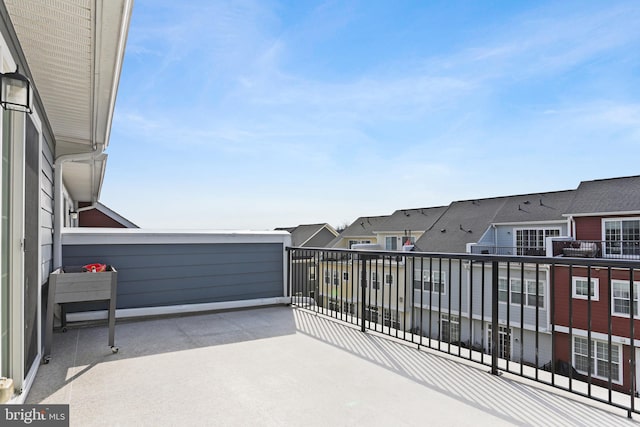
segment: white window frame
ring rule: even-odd
[[[371,289],[378,290],[380,289],[380,282],[378,279],[378,275],[377,271],[371,271],[371,279],[370,283]]]
[[[556,237],[561,235],[562,233],[561,227],[523,227],[521,228],[514,228],[513,233],[513,245],[516,250],[517,255],[526,255],[523,251],[524,248],[531,249],[546,249],[546,237]],[[536,234],[535,238],[536,242],[536,246],[526,246],[519,244],[518,240],[518,234],[524,231],[531,232],[535,232]],[[542,246],[537,245],[540,241],[540,237],[538,234],[542,231]],[[553,234],[547,233],[551,231],[555,233]]]
[[[383,325],[388,326],[395,329],[400,329],[400,313],[393,309],[387,308],[383,308]]]
[[[446,271],[431,270],[431,272],[428,270],[422,270],[418,269],[414,270],[414,275],[417,277],[421,277],[421,287],[423,292],[430,292],[432,293],[446,295],[447,285]],[[434,290],[435,286],[432,286],[432,284],[438,284],[438,290]],[[438,277],[439,275],[439,280],[434,280]]]
[[[616,287],[621,286],[626,293],[629,287],[629,280],[623,280],[611,279],[611,311],[612,309],[611,315],[613,316],[629,318],[631,313],[625,313],[616,311],[616,307],[615,305],[616,299],[619,299],[629,301],[629,297],[620,297],[616,298]],[[638,311],[639,302],[640,296],[640,281],[633,281],[633,301],[635,310],[634,317],[636,319],[640,318]]]
[[[394,277],[393,274],[389,273],[385,273],[385,275],[384,282],[386,286],[390,286],[393,285],[394,281]]]
[[[589,279],[587,277],[579,276],[572,276],[572,297],[575,299],[581,299],[588,300],[589,298],[587,294],[578,293],[578,282],[582,282],[586,283]],[[589,287],[593,290],[593,294],[591,297],[591,301],[599,301],[599,278],[591,278],[591,287]]]
[[[370,322],[377,323],[379,323],[380,318],[379,314],[379,308],[376,306],[366,306],[365,315],[365,319]],[[372,320],[372,316],[373,318],[375,314],[375,320]]]
[[[608,342],[597,340],[591,338],[591,367],[593,371],[590,377],[606,381],[610,379],[606,376],[600,375],[598,371],[598,361],[605,362],[608,366],[609,360],[598,357],[598,344],[605,346],[605,353],[608,358]],[[589,345],[588,338],[574,335],[572,342],[572,365],[578,372],[584,375],[588,375],[587,371],[580,369],[576,362],[576,355],[584,357],[588,360],[588,348],[586,353],[576,353],[576,341],[581,340],[582,344]],[[616,348],[618,357],[617,361],[612,361],[612,369],[617,365],[617,374],[618,379],[611,378],[612,383],[618,384],[622,384],[623,375],[622,362],[623,350],[619,344],[612,343],[612,347]],[[612,349],[612,358],[613,356],[613,348]]]
[[[314,266],[309,266],[308,269],[308,277],[309,281],[315,281],[316,279],[316,267]]]
[[[398,236],[386,236],[385,239],[385,250],[389,251],[394,250],[398,250]]]
[[[460,317],[456,315],[450,315],[450,317],[448,313],[442,313],[440,321],[440,338],[442,339],[444,336],[445,325],[449,325],[449,341],[442,341],[444,342],[455,343],[460,342]]]
[[[640,258],[640,254],[626,254],[624,253],[622,245],[619,248],[619,252],[615,253],[610,250],[608,245],[609,241],[607,239],[607,223],[620,222],[620,228],[619,232],[620,236],[620,240],[613,240],[616,242],[624,242],[622,232],[622,223],[626,221],[640,221],[640,217],[621,217],[619,218],[603,218],[602,221],[601,228],[603,245],[602,246],[603,256],[610,257],[639,258]],[[635,242],[633,239],[629,242]]]
[[[513,296],[515,293],[519,298],[521,294],[520,290],[516,291],[514,289],[514,283],[520,284],[521,280],[520,277],[511,277],[510,279],[511,283],[508,289],[509,304],[518,306],[522,304],[526,307],[534,309],[537,307],[541,310],[544,310],[546,306],[546,281],[542,280],[538,280],[538,285],[541,286],[542,292],[539,292],[538,297],[542,299],[542,304],[538,306],[537,304],[529,304],[529,297],[536,298],[535,287],[533,292],[529,292],[530,285],[535,285],[535,279],[524,279],[525,285],[522,295],[525,301],[515,302]],[[506,281],[506,277],[499,277],[499,286]],[[506,304],[506,301],[501,300],[499,295],[499,303]],[[499,292],[504,291],[499,289]]]

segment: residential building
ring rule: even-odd
[[[78,215],[77,221],[79,227],[117,228],[139,228],[138,226],[126,218],[99,202],[92,203],[84,202],[83,203],[79,203],[78,210],[72,213]]]
[[[556,358],[561,361],[568,362],[584,377],[591,377],[592,383],[608,386],[610,375],[613,389],[628,392],[633,389],[629,373],[635,372],[635,382],[640,381],[640,371],[637,367],[640,360],[640,317],[638,313],[638,300],[640,293],[640,271],[636,270],[631,275],[627,268],[605,267],[598,265],[590,268],[574,266],[569,262],[555,266],[556,285],[554,294],[555,306],[555,340]],[[553,254],[562,258],[588,258],[640,260],[640,176],[618,178],[582,182],[576,191],[575,197],[564,213],[569,225],[568,238],[556,239],[553,244]]]

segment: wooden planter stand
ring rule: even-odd
[[[106,272],[83,272],[81,267],[62,267],[49,274],[49,288],[46,318],[44,360],[45,365],[50,360],[53,326],[54,310],[55,304],[62,304],[74,302],[103,301],[109,300],[108,318],[109,332],[109,345],[114,353],[118,352],[118,348],[114,346],[115,334],[115,317],[117,282],[117,270],[111,266],[107,266]],[[63,307],[62,316],[63,332],[66,325],[66,314]]]

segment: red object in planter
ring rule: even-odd
[[[88,272],[105,272],[106,270],[106,264],[94,263],[92,264],[88,264],[83,266],[83,269],[87,271]]]

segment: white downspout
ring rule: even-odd
[[[94,160],[98,155],[102,154],[102,150],[96,150],[91,152],[76,154],[63,155],[56,158],[54,166],[54,223],[53,246],[53,267],[56,269],[62,266],[62,246],[61,237],[64,224],[65,213],[63,212],[64,208],[63,197],[64,199],[63,186],[63,174],[62,176],[63,165],[68,162],[79,161]]]
[[[568,227],[570,235],[575,241],[576,236],[575,223],[573,216],[569,216],[568,219]]]

